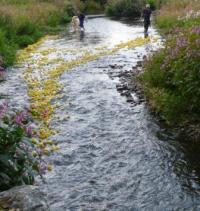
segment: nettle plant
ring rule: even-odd
[[[42,176],[46,171],[48,167],[46,163],[42,159],[43,154],[41,149],[36,146],[38,140],[36,131],[31,121],[31,117],[27,111],[24,111],[17,113],[12,112],[12,115],[8,110],[8,105],[5,101],[4,103],[0,104],[0,190],[6,190],[14,186],[28,184],[33,184],[35,176],[39,175]]]

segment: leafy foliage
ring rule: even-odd
[[[152,10],[154,10],[159,7],[159,4],[157,0],[110,0],[107,5],[106,8],[106,13],[108,16],[119,17],[131,17],[136,18],[141,16],[142,11],[145,6],[145,4],[150,4]]]
[[[106,14],[110,16],[119,17],[140,17],[143,5],[144,5],[143,2],[145,1],[135,0],[112,0],[111,2],[110,0],[106,8]]]
[[[46,165],[42,159],[42,154],[40,149],[36,145],[37,141],[37,135],[34,129],[31,124],[30,117],[27,113],[23,112],[10,114],[8,112],[8,107],[6,103],[0,104],[0,170],[1,168],[0,177],[0,190],[6,190],[12,187],[17,185],[30,184],[34,184],[34,179],[37,174],[42,175],[45,171],[47,169]]]

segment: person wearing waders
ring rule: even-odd
[[[144,8],[142,16],[144,19],[144,35],[146,39],[148,36],[148,30],[151,23],[150,21],[151,13],[152,13],[150,7],[149,3],[148,5],[147,3],[145,10]]]
[[[79,24],[81,31],[84,31],[84,25],[85,15],[82,13],[81,12],[78,16],[79,20]]]

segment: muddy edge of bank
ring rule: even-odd
[[[151,115],[155,117],[159,124],[163,127],[170,133],[171,133],[175,134],[176,140],[185,144],[199,144],[200,138],[200,125],[198,124],[193,124],[189,122],[182,126],[171,126],[167,125],[165,121],[159,113],[155,111],[151,105],[148,99],[145,95],[144,91],[144,87],[140,80],[139,81],[139,76],[143,74],[144,69],[143,69],[145,61],[147,60],[147,56],[143,56],[143,58],[137,62],[137,64],[130,69],[125,71],[122,71],[122,66],[116,64],[112,65],[110,65],[110,68],[115,69],[121,70],[117,76],[119,79],[120,83],[116,85],[116,88],[121,95],[126,97],[128,103],[130,103],[134,106],[143,103],[145,103],[147,106]],[[140,57],[140,55],[137,56]]]

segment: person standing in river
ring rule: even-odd
[[[144,35],[146,39],[148,36],[148,30],[151,23],[151,19],[150,21],[152,10],[151,12],[150,6],[151,5],[147,4],[145,10],[144,8],[142,16],[144,19]]]

